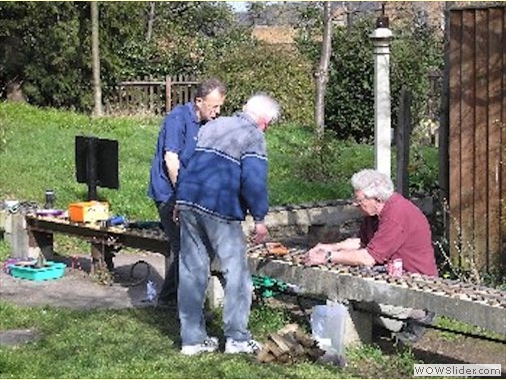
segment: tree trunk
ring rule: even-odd
[[[332,47],[332,25],[331,2],[327,0],[324,4],[324,29],[322,47],[322,51],[318,70],[315,74],[316,80],[316,90],[315,113],[315,121],[317,128],[316,132],[318,137],[322,137],[325,130],[325,116],[324,112],[326,87],[328,82],[328,72]]]
[[[155,15],[155,3],[156,2],[153,1],[149,2],[149,12],[147,29],[146,42],[149,43],[152,37],[153,27]]]
[[[103,116],[102,99],[102,95],[100,77],[100,63],[99,40],[99,24],[98,1],[91,1],[91,8],[92,42],[92,59],[93,81],[94,103],[94,107],[93,116]]]

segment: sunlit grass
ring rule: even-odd
[[[345,369],[310,363],[300,363],[293,365],[259,364],[252,357],[213,354],[190,359],[179,354],[179,326],[175,315],[150,308],[122,310],[71,310],[62,308],[20,307],[0,301],[1,330],[27,328],[40,332],[40,338],[32,343],[18,347],[0,347],[0,377],[5,378],[294,378],[401,377],[410,376],[409,369],[413,359],[410,353],[389,356],[372,346],[349,350],[349,367]],[[89,135],[118,140],[120,152],[120,190],[98,189],[99,196],[110,203],[112,213],[124,215],[132,219],[157,220],[157,215],[152,202],[146,195],[150,166],[161,119],[106,118],[96,119],[69,112],[39,109],[28,105],[0,103],[0,199],[15,199],[43,203],[45,189],[52,188],[56,195],[55,207],[64,209],[72,202],[86,200],[87,186],[76,182],[74,162],[74,140],[76,135]],[[283,124],[271,128],[267,135],[269,154],[269,185],[271,205],[349,198],[351,191],[349,180],[354,171],[373,166],[373,151],[370,145],[328,140],[328,155],[318,157],[328,176],[321,180],[310,180],[322,171],[317,162],[312,166],[313,145],[312,130],[301,126]],[[256,307],[252,311],[250,322],[253,335],[261,341],[291,321],[287,311]],[[87,251],[89,247],[77,239],[55,236],[56,252]],[[210,332],[222,337],[220,311],[209,327]],[[7,258],[11,247],[0,239],[0,260]]]
[[[2,378],[330,378],[371,377],[396,378],[410,375],[407,369],[413,361],[410,353],[393,356],[383,355],[380,350],[372,346],[350,349],[348,353],[348,368],[342,369],[333,366],[304,362],[290,365],[257,363],[253,356],[243,355],[208,354],[195,357],[186,357],[180,354],[179,325],[175,314],[150,308],[115,310],[75,310],[47,307],[20,307],[0,301],[0,317],[3,329],[31,329],[39,333],[39,338],[31,343],[15,347],[0,346],[0,369]],[[253,335],[260,340],[266,339],[268,333],[276,331],[291,321],[286,312],[262,307],[254,307],[250,323]],[[210,323],[209,330],[223,341],[220,316],[217,312],[217,317]]]

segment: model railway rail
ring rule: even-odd
[[[304,248],[291,248],[288,255],[280,257],[268,255],[264,246],[250,248],[249,257],[249,264],[253,273],[272,277],[301,287],[306,294],[321,295],[334,300],[369,301],[430,310],[442,315],[501,334],[506,336],[506,292],[500,290],[458,281],[407,274],[401,277],[394,278],[372,269],[366,268],[339,266],[328,266],[306,267],[300,263],[302,255],[306,252]]]
[[[288,254],[281,256],[272,256],[263,244],[248,249],[249,264],[252,274],[269,276],[299,286],[305,293],[336,300],[369,301],[431,310],[440,315],[444,315],[506,336],[506,292],[494,289],[462,282],[411,275],[394,278],[373,269],[341,266],[327,266],[307,267],[301,264],[301,259],[307,248],[300,246],[290,246],[287,242],[289,250]],[[91,242],[93,262],[105,261],[111,267],[111,253],[122,247],[129,247],[161,253],[165,252],[167,245],[167,238],[161,229],[141,229],[103,228],[87,225],[74,224],[62,219],[36,216],[28,214],[26,218],[30,246],[34,249],[52,248],[53,233],[61,233],[79,237]],[[213,263],[213,270],[219,270],[219,263]]]

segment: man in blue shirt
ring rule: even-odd
[[[211,262],[214,256],[218,256],[225,280],[223,317],[226,353],[255,353],[260,347],[259,343],[252,339],[248,326],[253,287],[246,256],[246,241],[241,224],[248,212],[256,222],[252,241],[259,244],[269,236],[264,220],[268,210],[267,176],[268,172],[266,144],[264,133],[268,126],[279,117],[279,104],[266,94],[258,94],[251,97],[244,107],[243,112],[231,117],[221,117],[207,124],[199,130],[197,147],[186,168],[181,174],[177,190],[177,208],[181,229],[181,238],[180,273],[178,296],[178,308],[181,327],[182,353],[188,355],[217,351],[218,339],[207,336],[203,309]]]
[[[159,133],[155,154],[151,166],[148,196],[155,202],[163,228],[169,240],[169,248],[166,255],[165,272],[165,279],[157,300],[157,307],[173,307],[177,306],[178,269],[180,244],[179,227],[172,218],[175,202],[175,189],[180,169],[184,168],[195,149],[198,131],[202,125],[218,116],[225,99],[226,89],[223,83],[216,79],[212,78],[201,83],[196,90],[194,100],[184,105],[179,105],[166,115]]]

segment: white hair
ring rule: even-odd
[[[388,200],[392,195],[394,191],[394,186],[390,177],[385,174],[373,169],[364,169],[354,174],[351,179],[352,188],[356,191],[361,190],[367,198],[375,198],[384,202]]]
[[[279,118],[280,114],[280,107],[278,103],[271,97],[264,93],[258,93],[250,97],[243,108],[244,112],[253,114],[266,119],[270,122],[274,122]]]

